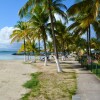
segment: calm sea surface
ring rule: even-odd
[[[12,55],[12,54],[17,52],[13,51],[0,51],[0,60],[23,60],[24,58],[24,56],[22,55]]]

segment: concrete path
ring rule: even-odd
[[[76,93],[77,97],[80,97],[80,99],[79,98],[77,99],[72,99],[74,100],[100,100],[100,81],[95,75],[88,71],[83,68],[81,68],[80,64],[76,62],[77,63],[72,64],[74,69],[76,70],[77,74],[77,81],[78,85],[77,94]]]

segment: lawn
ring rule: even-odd
[[[58,73],[53,70],[53,71],[47,71],[51,69],[52,70],[53,67],[49,68],[51,67],[49,66],[50,67],[45,70],[43,69],[42,71],[31,74],[31,80],[27,81],[23,86],[30,89],[30,92],[26,94],[22,97],[22,100],[71,100],[73,94],[75,94],[77,86],[76,83],[76,73],[73,71]],[[42,67],[41,66],[40,70],[43,68],[44,68],[44,66]]]

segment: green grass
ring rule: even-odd
[[[31,79],[24,84],[23,86],[30,89],[32,90],[30,91],[34,92],[34,96],[38,95],[39,93],[40,86],[38,76],[42,73],[38,72],[36,73],[32,73],[31,75]],[[31,92],[30,92],[26,94],[20,99],[25,100],[29,100],[28,97],[29,99],[30,95]]]
[[[41,72],[43,73],[39,72],[38,72],[36,73],[31,74],[31,80],[27,81],[23,86],[30,89],[30,92],[26,94],[22,97],[22,100],[70,100],[72,99],[72,95],[74,95],[76,91],[77,86],[76,81],[76,74],[75,72],[59,73],[54,72],[56,73]]]
[[[23,86],[27,88],[34,88],[38,86],[39,82],[38,77],[40,74],[41,73],[33,73],[32,75],[31,73],[31,78],[32,76],[31,80],[27,81]]]

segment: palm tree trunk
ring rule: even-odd
[[[38,39],[39,45],[39,59],[41,59],[41,56],[40,51],[41,53],[40,46],[40,34]]]
[[[89,26],[89,56],[91,56],[91,43],[90,42],[91,38],[91,34],[90,25]]]
[[[26,60],[26,48],[25,37],[24,40],[24,63]]]
[[[44,46],[45,58],[44,66],[47,66],[47,57],[46,46],[46,42],[44,37],[43,42],[44,42]]]
[[[58,72],[61,72],[62,71],[59,63],[58,56],[57,48],[56,44],[56,40],[54,30],[53,18],[51,9],[51,5],[49,4],[51,4],[51,0],[48,0],[48,7],[51,21],[51,27],[53,38],[53,42],[55,55],[55,60],[57,64],[57,68]]]
[[[40,34],[38,39],[39,43],[39,56],[40,54]]]
[[[62,61],[66,60],[65,59],[65,53],[64,44],[64,40],[62,43]]]
[[[89,57],[89,30],[87,28],[87,54]]]
[[[47,57],[46,44],[46,34],[44,26],[42,26],[41,29],[43,33],[42,34],[44,45],[45,58],[44,66],[47,66]]]

